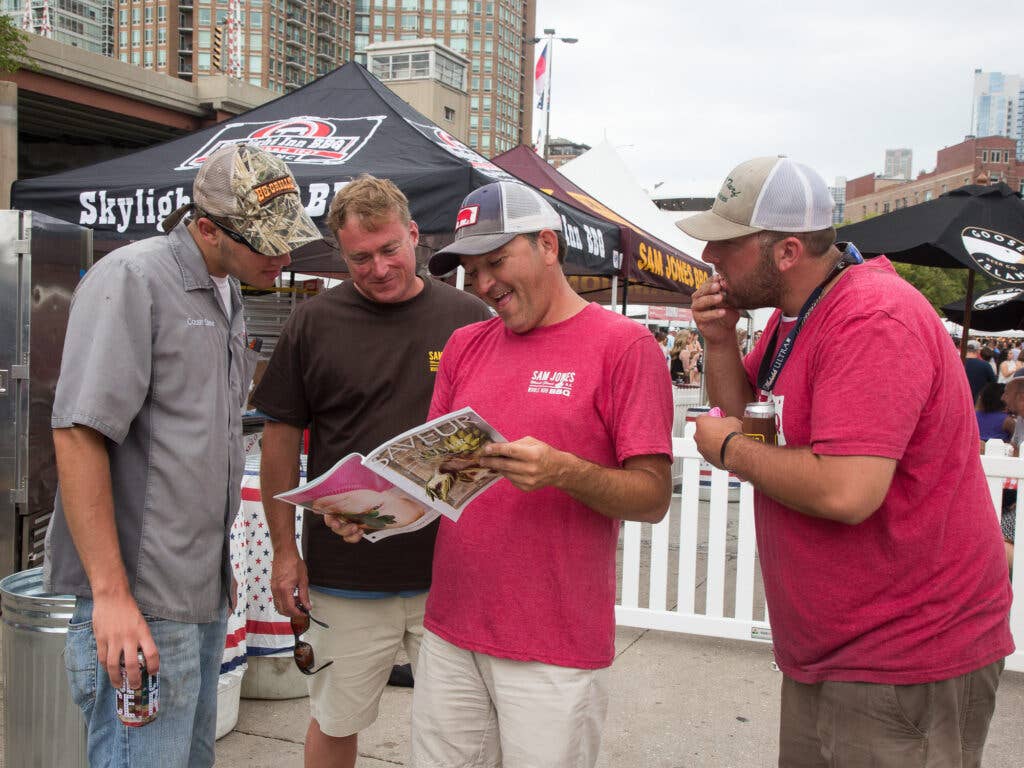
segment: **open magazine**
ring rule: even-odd
[[[360,525],[367,540],[373,541],[423,528],[442,514],[457,522],[464,507],[501,477],[498,473],[480,466],[476,460],[486,443],[507,441],[471,408],[466,407],[414,428],[384,443],[365,456],[355,453],[349,454],[317,478],[274,497],[321,514],[336,514]]]

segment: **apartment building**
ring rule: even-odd
[[[965,185],[975,183],[1005,183],[1015,190],[1024,192],[1024,163],[1016,159],[1016,140],[1008,137],[990,136],[979,138],[969,136],[961,143],[939,150],[935,170],[920,173],[915,179],[908,181],[870,173],[847,181],[845,187],[845,222],[850,223],[933,199],[944,193]]]

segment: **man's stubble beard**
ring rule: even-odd
[[[772,245],[761,247],[759,261],[755,272],[747,276],[745,280],[737,285],[729,284],[729,303],[737,309],[755,309],[768,307],[772,308],[780,306],[782,295],[782,274],[775,263],[772,254]]]

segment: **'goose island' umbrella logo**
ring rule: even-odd
[[[1024,244],[1013,237],[981,227],[965,227],[961,233],[961,238],[966,251],[977,266],[987,274],[1004,282],[1016,284],[1024,284]]]

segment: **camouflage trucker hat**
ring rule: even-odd
[[[265,255],[279,255],[290,252],[308,243],[322,239],[321,234],[303,207],[296,182],[285,163],[280,159],[256,147],[245,144],[236,144],[220,148],[212,153],[201,166],[194,182],[192,206],[204,215],[239,234],[258,252]],[[164,230],[169,230],[181,217],[177,211],[164,221]]]

